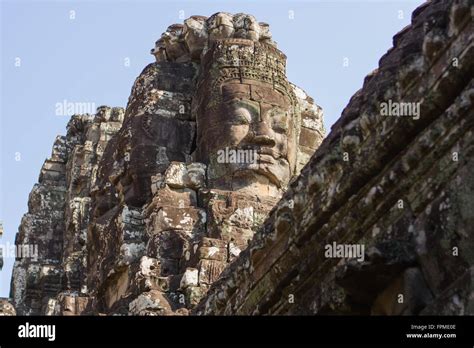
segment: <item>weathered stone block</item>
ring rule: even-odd
[[[191,268],[187,268],[184,273],[181,279],[180,284],[180,288],[183,290],[191,286],[197,286],[199,277],[198,276],[199,272],[197,269]]]
[[[157,258],[174,259],[179,260],[189,248],[189,238],[186,232],[179,230],[171,230],[169,231],[164,231],[154,234],[149,240],[147,244],[147,255]]]
[[[227,264],[225,261],[203,259],[199,261],[199,284],[208,285],[212,285],[219,277],[222,272],[225,268]]]
[[[203,232],[206,220],[206,215],[204,210],[193,208],[182,208],[170,206],[164,206],[152,213],[150,217],[151,223],[148,230],[148,234],[151,235],[164,231],[177,230],[182,230],[187,232],[191,237],[199,234]]]

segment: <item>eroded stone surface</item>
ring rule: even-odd
[[[12,316],[16,315],[16,311],[14,307],[11,303],[10,299],[6,299],[0,298],[0,316]]]
[[[91,191],[96,184],[100,161],[109,140],[120,129],[124,114],[124,110],[120,108],[98,107],[96,115],[74,115],[67,125],[67,135],[57,137],[50,158],[46,160],[41,170],[39,181],[31,191],[28,204],[29,210],[23,217],[16,240],[17,246],[37,246],[38,256],[17,258],[14,265],[11,288],[11,295],[17,311],[20,315],[52,314],[80,314],[86,306],[83,302],[91,301],[87,287],[87,231],[90,225],[91,209]]]
[[[412,14],[412,24],[394,37],[394,46],[380,60],[378,69],[365,78],[363,88],[354,95],[340,118],[295,182],[290,187],[246,249],[213,285],[206,296],[195,310],[195,314],[372,314],[392,315],[437,314],[462,315],[474,313],[472,280],[473,258],[472,210],[474,157],[472,152],[473,146],[474,59],[472,5],[467,1],[434,1],[421,6]],[[419,102],[420,112],[409,117],[382,116],[381,105],[389,100],[400,102]],[[366,248],[360,260],[326,256],[326,246],[335,243],[347,245],[362,245]]]
[[[119,108],[99,108],[96,115],[73,116],[66,136],[56,139],[51,158],[46,161],[29,200],[29,209],[21,224],[16,244],[33,243],[39,244],[39,260],[17,259],[14,269],[11,296],[19,314],[79,315],[86,314],[134,315],[241,314],[372,314],[376,315],[473,314],[472,199],[474,193],[473,164],[473,38],[472,9],[467,1],[438,2],[424,4],[413,13],[412,24],[394,37],[394,46],[380,60],[378,69],[366,77],[363,88],[354,95],[324,142],[321,110],[305,92],[285,79],[286,56],[276,48],[267,25],[246,14],[218,13],[210,17],[193,16],[180,25],[171,25],[152,51],[158,61],[147,66],[136,80],[125,113]],[[418,117],[388,117],[381,114],[381,105],[389,101],[421,103]],[[256,150],[260,163],[220,162],[219,149]],[[365,246],[359,259],[326,256],[325,247],[334,243]]]
[[[228,264],[236,259],[285,190],[290,180],[296,176],[323,138],[322,111],[304,91],[290,83],[286,77],[286,56],[275,47],[267,23],[258,23],[251,15],[218,13],[208,18],[193,16],[180,25],[171,25],[152,49],[157,61],[147,66],[135,81],[126,110],[100,107],[95,115],[77,115],[70,120],[67,136],[58,138],[51,157],[42,168],[39,184],[31,191],[29,209],[20,227],[17,243],[30,242],[38,243],[41,251],[39,261],[18,260],[15,265],[12,283],[12,296],[20,314],[76,315],[87,314],[144,315],[185,315],[198,303]],[[256,151],[253,163],[217,160],[218,150]]]

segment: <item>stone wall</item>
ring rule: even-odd
[[[3,256],[4,250],[3,246],[1,249],[0,247],[0,271],[2,270],[4,262],[3,260],[4,254]],[[3,227],[3,223],[4,222],[0,221],[0,239],[3,235],[3,231],[4,233]]]
[[[85,297],[88,292],[85,280],[87,275],[87,256],[86,241],[90,212],[90,192],[97,179],[98,164],[111,137],[120,129],[124,111],[120,108],[99,107],[96,115],[74,115],[67,125],[67,136],[57,136],[54,144],[51,157],[44,162],[38,182],[31,191],[28,202],[28,212],[23,217],[16,239],[17,247],[35,248],[39,254],[22,257],[18,257],[14,264],[11,287],[11,296],[18,314],[24,315],[52,314],[57,312],[59,304],[57,297],[60,292],[59,301],[72,297],[79,298]]]
[[[8,298],[0,298],[0,316],[5,316],[14,315],[17,313],[16,312],[13,306]],[[3,245],[0,249],[0,271],[2,270],[3,266],[3,259],[4,255],[3,254],[4,250],[4,246]],[[0,220],[0,239],[3,235],[3,224]]]
[[[366,77],[363,87],[354,95],[327,137],[254,237],[247,248],[213,286],[195,310],[195,314],[230,315],[255,314],[380,314],[384,315],[435,314],[474,314],[473,292],[474,256],[473,206],[474,188],[474,144],[473,140],[474,62],[472,1],[434,1],[423,5],[414,11],[411,24],[394,37],[393,46],[380,60],[378,69]],[[413,111],[406,117],[386,115],[384,109],[390,101],[396,103],[414,103],[420,106],[419,114]],[[363,253],[357,255],[330,253],[339,246],[352,248],[344,250],[356,252],[357,245]]]
[[[312,99],[286,79],[286,57],[272,40],[268,25],[249,15],[218,13],[210,17],[193,16],[180,25],[171,25],[151,51],[157,61],[147,66],[134,82],[126,110],[101,106],[95,115],[75,115],[69,123],[67,135],[56,139],[51,157],[43,165],[39,179],[29,197],[28,212],[23,218],[15,244],[39,247],[37,258],[17,258],[13,270],[11,296],[18,314],[80,315],[85,314],[133,315],[243,314],[473,314],[472,293],[473,266],[472,201],[474,188],[472,144],[473,99],[473,37],[472,8],[468,1],[434,1],[423,5],[413,12],[412,24],[393,37],[394,46],[380,60],[378,69],[365,78],[363,88],[354,95],[327,137],[323,140],[322,112]],[[241,143],[257,152],[262,162],[238,165],[216,161],[216,149]]]
[[[88,236],[89,264],[88,283],[96,312],[111,314],[152,315],[185,314],[196,305],[224,268],[238,256],[283,192],[284,188],[272,195],[215,186],[211,179],[219,166],[196,153],[203,135],[202,117],[210,108],[200,111],[199,91],[208,92],[202,86],[220,74],[219,62],[214,56],[220,47],[230,47],[226,54],[247,54],[246,64],[233,67],[241,74],[255,72],[255,76],[249,76],[248,86],[261,77],[256,72],[272,72],[265,58],[280,52],[273,45],[260,38],[228,31],[226,24],[215,32],[214,19],[219,18],[218,22],[233,20],[238,24],[242,16],[248,19],[247,25],[255,25],[255,18],[246,15],[215,14],[208,19],[192,17],[182,25],[171,25],[152,51],[158,61],[147,66],[134,83],[126,111],[124,125],[109,148],[112,155],[106,157],[100,168],[97,189],[92,192],[93,214]],[[305,137],[298,137],[297,158],[295,175],[319,144],[324,134],[321,110],[305,92],[285,80],[286,86],[295,97],[299,118],[297,127],[306,129]],[[218,92],[208,103],[222,105]],[[199,33],[194,32],[196,19],[200,22]],[[217,140],[208,136],[203,143]],[[193,36],[199,38],[199,43],[191,41]],[[283,64],[281,77],[286,79]],[[262,56],[256,56],[257,46]],[[225,45],[230,42],[235,44],[231,47]]]
[[[135,315],[184,315],[197,304],[227,265],[237,258],[283,193],[290,180],[295,178],[323,138],[322,111],[306,93],[286,79],[286,56],[276,48],[266,23],[258,23],[251,15],[218,13],[208,18],[193,16],[182,25],[170,26],[152,51],[157,61],[147,66],[134,82],[126,110],[101,107],[95,116],[86,115],[72,116],[67,135],[56,140],[51,158],[44,163],[39,181],[30,195],[28,212],[23,219],[16,243],[38,245],[40,254],[37,260],[19,259],[15,263],[12,281],[12,297],[19,314],[77,315],[82,314]],[[234,126],[252,129],[248,142],[266,160],[253,166],[240,167],[214,162],[198,151],[207,143],[222,141],[221,146],[235,135]],[[232,107],[221,124],[232,124],[229,135],[213,137],[205,134],[203,125],[210,104],[216,107]],[[221,185],[211,180],[219,172],[224,183],[234,183],[234,172],[246,173],[238,178],[241,187]],[[251,119],[240,125],[240,118],[256,105],[263,105],[256,113],[258,121]],[[279,117],[283,126],[259,120],[269,116]],[[209,83],[217,88],[208,96],[205,86]],[[283,165],[288,167],[287,176],[278,176]],[[279,161],[277,166],[268,165],[270,156]],[[249,189],[247,184],[256,184],[260,191]],[[296,145],[286,152],[287,140]],[[229,91],[235,97],[229,102]],[[223,67],[220,58],[227,59]],[[218,131],[230,131],[225,126]],[[200,100],[211,97],[205,103]]]

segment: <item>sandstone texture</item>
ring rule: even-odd
[[[36,258],[28,257],[17,258],[14,265],[11,288],[11,296],[19,315],[56,314],[60,310],[65,313],[77,314],[71,302],[77,302],[79,307],[85,306],[83,302],[89,302],[87,286],[87,233],[90,221],[91,202],[91,193],[97,184],[99,163],[102,158],[107,144],[112,137],[121,127],[125,111],[121,108],[99,107],[96,115],[77,115],[72,117],[67,126],[67,135],[57,137],[54,143],[51,157],[45,161],[41,170],[38,182],[30,193],[28,204],[28,212],[23,217],[16,239],[17,246],[37,246],[38,254]]]
[[[365,78],[363,87],[352,98],[339,119],[300,175],[291,185],[246,249],[213,286],[195,310],[194,314],[259,315],[291,314],[456,315],[474,314],[473,202],[474,192],[473,114],[474,88],[473,5],[467,1],[434,1],[424,4],[413,12],[411,24],[394,37],[393,46],[380,60],[378,69]],[[402,117],[384,116],[380,106],[388,101],[420,103],[419,117]],[[365,250],[362,259],[327,257],[326,246],[334,244],[363,245]]]
[[[0,316],[14,316],[16,315],[16,311],[10,300],[11,299],[0,298]]]
[[[2,270],[4,262],[3,259],[3,255],[4,257],[3,252],[4,254],[3,248],[0,248],[0,271]],[[2,237],[4,232],[3,228],[3,224],[0,220],[0,238]]]
[[[134,83],[126,110],[101,106],[95,115],[75,115],[69,123],[67,135],[56,139],[52,155],[43,166],[39,180],[30,195],[28,212],[23,218],[16,241],[17,245],[38,244],[40,252],[37,260],[22,258],[15,261],[11,293],[18,315],[185,315],[197,305],[224,269],[240,255],[282,195],[323,139],[322,111],[304,91],[286,79],[286,56],[275,47],[267,24],[259,23],[251,15],[218,13],[208,18],[193,16],[180,25],[171,25],[158,41],[152,52],[157,61],[146,67]]]
[[[11,303],[10,299],[4,298],[0,298],[0,316],[7,316],[16,315],[16,312],[14,307]],[[3,251],[4,251],[3,247],[1,248],[0,249],[0,271],[2,270],[3,266],[3,256],[4,258]],[[3,225],[1,221],[0,222],[0,239],[3,235]]]
[[[379,68],[366,77],[362,88],[354,95],[326,139],[322,119],[322,109],[302,90],[286,78],[286,57],[272,39],[268,24],[258,22],[252,15],[217,13],[209,17],[195,16],[169,27],[151,50],[157,61],[147,66],[134,82],[126,109],[99,107],[95,115],[74,115],[69,122],[66,136],[58,137],[34,187],[16,239],[16,245],[38,245],[38,258],[17,258],[13,270],[11,293],[14,309],[4,300],[4,313],[30,315],[256,315],[371,314],[375,315],[474,314],[473,201],[474,194],[473,117],[474,88],[473,7],[469,1],[431,1],[414,10],[412,24],[393,37],[393,47],[380,59]],[[358,257],[328,255],[327,249],[337,245],[361,247]],[[403,105],[404,115],[391,107]]]

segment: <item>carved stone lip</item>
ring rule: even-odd
[[[261,158],[261,155],[265,155],[270,156],[274,159],[276,160],[281,157],[281,154],[279,152],[275,151],[275,148],[273,147],[260,147],[258,148],[257,149],[257,153]]]
[[[257,162],[260,164],[276,164],[276,158],[269,154],[258,154]]]
[[[265,154],[272,155],[273,157],[274,153],[273,148],[269,147],[264,147],[262,146],[257,148],[257,152],[260,154]]]

